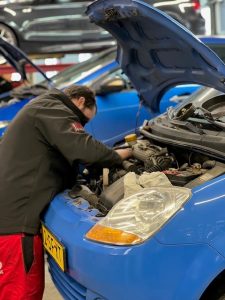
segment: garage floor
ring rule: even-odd
[[[51,279],[50,275],[48,271],[48,266],[46,261],[45,266],[45,290],[43,300],[63,300],[62,296],[59,293],[55,287]]]

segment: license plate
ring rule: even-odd
[[[49,229],[47,229],[45,225],[42,224],[42,229],[43,243],[44,247],[46,250],[52,257],[61,269],[64,272],[66,269],[66,255],[65,248],[61,242],[59,242],[57,238],[51,233]]]

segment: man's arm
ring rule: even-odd
[[[104,167],[110,167],[116,164],[121,164],[122,160],[128,158],[130,155],[130,150],[123,149],[115,151],[107,147],[100,142],[94,139],[88,134],[84,130],[77,117],[73,113],[68,110],[63,110],[52,107],[53,108],[45,108],[40,108],[36,117],[35,126],[45,141],[60,152],[68,161],[72,165],[76,161],[91,164],[96,163]]]

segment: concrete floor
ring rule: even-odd
[[[59,293],[53,283],[51,279],[51,277],[48,270],[48,265],[46,261],[45,266],[45,290],[43,300],[63,300],[62,296]]]

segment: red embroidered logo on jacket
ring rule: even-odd
[[[76,132],[83,132],[84,130],[83,126],[78,122],[75,122],[71,124],[72,129]]]

